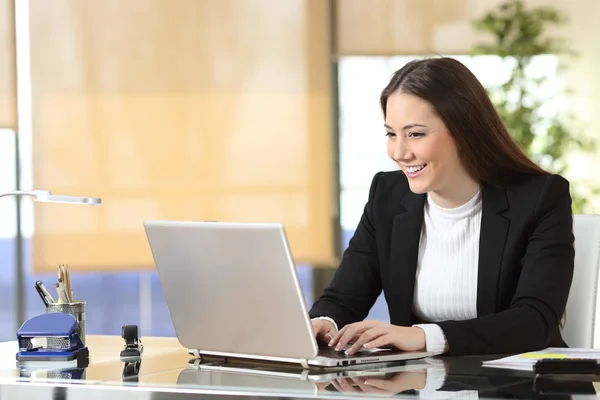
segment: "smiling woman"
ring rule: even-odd
[[[408,351],[425,349],[434,354],[448,353],[452,355],[513,353],[564,345],[559,327],[572,281],[574,260],[571,201],[568,182],[560,176],[547,173],[528,159],[510,137],[481,84],[469,69],[455,59],[442,57],[411,61],[395,73],[380,97],[388,139],[388,155],[402,170],[375,174],[361,219],[332,282],[310,310],[316,337],[339,350],[353,343],[346,353],[351,354],[361,348],[389,346]],[[391,323],[364,320],[381,291],[385,295]]]
[[[414,55],[388,57],[378,56],[344,56],[339,59],[340,145],[340,218],[343,231],[343,242],[345,248],[360,219],[363,206],[367,198],[371,179],[377,171],[397,169],[397,165],[387,156],[385,144],[387,140],[382,129],[382,112],[379,102],[381,91],[387,84],[393,73],[409,62],[422,57]],[[540,114],[546,119],[562,113],[568,103],[563,96],[555,96],[565,84],[557,75],[558,59],[554,54],[535,57],[528,73],[533,77],[552,76],[538,95],[546,100]],[[489,55],[448,55],[464,64],[472,71],[483,86],[491,90],[504,84],[510,77],[515,61],[511,56],[503,58]],[[387,310],[383,301],[378,301],[372,310],[370,316],[378,319],[387,318]],[[583,176],[590,169],[587,165],[580,167],[574,160],[572,167],[574,176]]]

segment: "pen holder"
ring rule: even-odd
[[[46,306],[46,313],[59,312],[70,314],[74,316],[78,323],[76,331],[79,336],[81,341],[84,346],[86,345],[86,301],[75,301],[68,303],[51,303]],[[65,341],[69,339],[61,338],[57,338],[47,337],[47,348],[61,348],[65,347]]]

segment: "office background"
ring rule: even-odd
[[[6,305],[0,311],[0,340],[12,340],[19,320],[42,312],[43,306],[32,285],[37,279],[54,283],[58,263],[69,263],[76,295],[88,301],[87,324],[88,334],[119,334],[123,324],[140,324],[143,335],[174,335],[173,329],[142,229],[143,219],[205,219],[284,222],[288,232],[307,303],[313,302],[316,289],[329,277],[361,214],[373,173],[396,167],[387,159],[378,96],[392,72],[413,58],[435,54],[458,56],[488,86],[505,80],[511,61],[491,56],[469,56],[472,45],[484,39],[471,28],[471,21],[502,1],[480,0],[291,0],[282,3],[269,0],[107,0],[100,2],[89,0],[0,0],[0,47],[4,53],[0,65],[0,192],[18,187],[48,189],[57,193],[103,197],[104,205],[95,208],[39,204],[21,198],[17,216],[16,198],[0,199],[0,284]],[[547,114],[570,108],[584,122],[589,134],[598,138],[600,91],[598,65],[600,61],[600,3],[593,1],[528,0],[526,6],[551,5],[563,11],[571,21],[559,32],[579,54],[562,80],[557,78],[548,90],[567,84],[575,90],[571,98],[549,98]],[[570,178],[597,183],[598,153],[571,156]],[[549,54],[536,60],[534,73],[554,74],[560,59]],[[370,314],[372,318],[388,319],[381,298]],[[22,279],[22,297],[16,290]]]

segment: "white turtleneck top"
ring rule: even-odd
[[[450,209],[437,206],[428,194],[424,210],[424,221],[421,234],[414,291],[413,311],[420,319],[433,323],[414,325],[424,330],[426,337],[427,350],[437,354],[443,353],[447,341],[440,327],[435,322],[447,320],[463,320],[475,318],[477,314],[476,305],[478,270],[479,244],[482,207],[481,190],[473,198],[460,207]]]
[[[428,194],[424,209],[424,220],[421,233],[413,301],[413,310],[416,316],[429,323],[413,325],[424,330],[427,350],[436,354],[444,353],[446,345],[446,339],[441,328],[434,323],[446,320],[463,320],[475,318],[477,314],[476,306],[478,270],[479,244],[482,208],[481,190],[474,197],[460,207],[450,209],[437,206]],[[330,320],[337,328],[337,324],[331,318],[324,316],[316,318]]]

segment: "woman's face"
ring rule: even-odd
[[[398,92],[389,95],[386,106],[386,117],[385,126],[388,138],[387,147],[389,157],[397,163],[407,176],[411,191],[418,194],[430,192],[436,197],[442,197],[455,191],[454,186],[461,186],[461,179],[470,179],[459,159],[459,155],[454,141],[443,122],[434,112],[430,103],[416,96]]]

